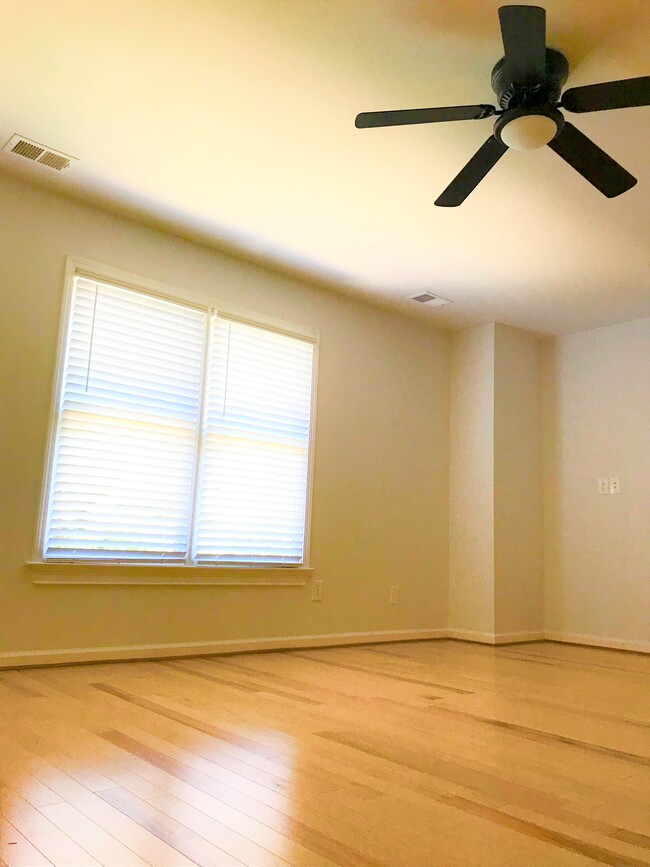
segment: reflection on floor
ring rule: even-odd
[[[0,672],[0,866],[108,867],[206,865],[384,867],[534,867],[650,864],[650,656],[548,643],[493,648],[444,640],[385,645],[137,663],[120,663]]]

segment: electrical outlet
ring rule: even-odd
[[[400,588],[397,584],[390,587],[389,602],[391,604],[399,604],[399,592]]]
[[[312,590],[312,601],[319,602],[323,600],[323,579],[318,579],[313,581]]]
[[[619,477],[609,477],[609,494],[621,494],[621,483]]]
[[[599,495],[605,495],[609,493],[609,481],[608,477],[599,477],[598,480],[598,491]]]

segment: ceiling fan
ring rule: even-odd
[[[462,203],[509,148],[528,150],[547,145],[607,197],[612,198],[625,192],[636,184],[636,179],[565,118],[559,109],[579,113],[650,105],[650,76],[635,78],[567,89],[560,99],[561,89],[568,78],[569,64],[563,54],[546,46],[546,12],[538,6],[508,5],[499,8],[498,12],[505,55],[492,70],[491,83],[501,108],[482,104],[474,105],[360,113],[354,122],[357,128],[380,127],[462,120],[480,120],[496,116],[493,133],[479,149],[434,203],[438,206],[455,207]]]

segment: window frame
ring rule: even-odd
[[[311,524],[312,514],[319,342],[320,336],[318,331],[225,302],[220,299],[140,276],[72,255],[67,255],[57,340],[57,348],[40,494],[37,530],[32,558],[26,565],[35,583],[132,584],[276,584],[280,585],[305,584],[313,570],[311,566]],[[313,352],[307,482],[305,505],[304,558],[302,564],[198,564],[192,560],[192,548],[190,544],[185,562],[166,563],[155,561],[140,562],[122,559],[45,559],[43,555],[49,497],[52,478],[53,459],[59,420],[59,412],[74,284],[77,277],[103,282],[195,308],[207,313],[205,333],[209,331],[211,314],[221,315],[229,319],[273,331],[311,343]],[[197,431],[189,533],[190,543],[194,534],[194,520],[202,430],[200,422]],[[203,408],[208,346],[204,342],[201,383],[201,414]]]

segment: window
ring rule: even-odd
[[[309,467],[314,341],[232,317],[219,309],[160,296],[77,274],[73,280],[58,386],[42,534],[42,556],[45,561],[78,560],[247,565],[301,565],[304,561]]]

